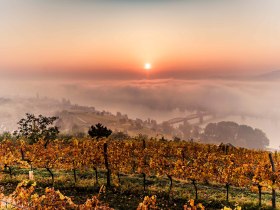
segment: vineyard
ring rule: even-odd
[[[276,198],[276,193],[279,188],[280,180],[279,170],[280,158],[279,154],[233,147],[229,145],[210,145],[181,141],[170,141],[151,139],[134,138],[127,140],[121,140],[80,138],[80,139],[61,140],[57,139],[46,144],[43,140],[28,145],[25,140],[4,140],[0,144],[1,184],[4,188],[1,196],[2,206],[7,202],[12,202],[11,208],[20,209],[37,209],[41,205],[45,209],[64,209],[108,209],[112,208],[122,209],[111,203],[109,199],[120,194],[125,195],[126,200],[118,201],[124,204],[134,203],[126,209],[148,209],[148,207],[143,208],[137,205],[146,199],[150,199],[144,195],[154,195],[158,197],[157,204],[153,204],[149,209],[220,209],[227,205],[233,207],[239,205],[245,207],[246,202],[241,200],[237,201],[232,197],[244,197],[244,191],[255,199],[251,203],[251,209],[255,209],[261,206],[266,209],[277,207]],[[70,185],[70,190],[66,194],[70,191],[77,191],[83,182],[86,186],[87,194],[77,205],[68,197],[55,190]],[[13,183],[21,183],[7,194],[4,187],[10,183],[13,187]],[[219,201],[210,197],[214,188],[218,193]],[[42,189],[35,193],[35,180]],[[20,182],[29,177],[31,181]],[[193,203],[191,207],[187,207],[188,203]]]

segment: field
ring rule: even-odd
[[[226,206],[234,209],[237,205],[245,209],[271,209],[272,189],[278,191],[278,167],[279,155],[275,153],[271,155],[275,171],[273,172],[268,152],[249,150],[241,148],[236,148],[225,145],[220,146],[200,144],[189,142],[162,141],[154,139],[149,140],[140,138],[123,140],[117,140],[103,139],[86,139],[55,140],[45,147],[44,141],[40,141],[31,145],[19,140],[5,140],[1,142],[0,146],[2,174],[0,183],[5,196],[11,195],[16,200],[20,193],[12,195],[18,183],[29,178],[28,174],[31,169],[34,173],[34,179],[37,183],[33,193],[27,194],[30,183],[23,186],[25,203],[31,207],[30,200],[35,192],[39,196],[45,193],[45,188],[53,188],[69,198],[76,204],[82,205],[94,195],[98,196],[99,205],[107,205],[115,209],[136,209],[146,196],[156,196],[156,206],[160,209],[183,209],[184,205],[194,200],[196,204],[200,203],[207,209],[221,209]],[[100,191],[101,186],[107,187]],[[278,208],[280,203],[276,202]],[[41,200],[36,199],[42,204]]]
[[[117,177],[113,177],[116,179],[116,186],[111,189],[106,190],[106,192],[101,194],[100,200],[110,205],[110,207],[117,209],[137,209],[138,204],[143,200],[144,196],[149,195],[149,196],[156,195],[158,199],[157,202],[160,209],[183,209],[183,205],[196,196],[192,184],[187,182],[176,180],[174,184],[173,192],[169,195],[169,182],[167,178],[161,177],[151,177],[147,179],[147,191],[143,193],[142,181],[142,177],[137,175],[133,176],[121,175],[121,187],[117,182]],[[233,187],[231,190],[230,201],[226,202],[226,190],[222,185],[207,184],[209,185],[199,184],[198,187],[199,188],[198,193],[200,197],[198,201],[202,203],[208,209],[221,209],[225,206],[230,206],[234,207],[237,204],[241,205],[245,209],[254,209],[258,208],[258,195],[247,189]],[[94,170],[88,170],[90,171],[78,173],[79,178],[76,184],[74,182],[71,171],[55,171],[56,181],[54,185],[54,189],[59,189],[63,194],[70,197],[76,203],[80,204],[85,202],[87,198],[91,198],[92,195],[97,195],[102,184],[106,184],[106,176],[104,172],[100,172],[100,184],[95,184]],[[5,194],[10,194],[15,190],[16,186],[21,180],[28,179],[28,170],[15,170],[15,175],[11,179],[9,175],[2,176],[1,183],[5,190]],[[46,187],[51,187],[51,180],[47,171],[43,170],[34,170],[37,184],[36,192],[39,194],[43,194]],[[263,195],[263,209],[271,209],[271,197],[270,192],[265,192]]]

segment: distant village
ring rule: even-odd
[[[37,95],[36,97],[30,98],[17,97],[12,99],[4,98],[0,98],[0,133],[7,132],[12,132],[18,128],[17,123],[27,113],[31,113],[37,115],[41,114],[47,116],[56,116],[60,118],[56,121],[56,126],[58,126],[61,134],[76,135],[86,135],[90,126],[100,123],[108,127],[115,133],[121,133],[128,136],[136,136],[140,134],[158,139],[173,140],[182,140],[212,143],[218,144],[222,142],[244,147],[265,148],[269,145],[269,141],[264,133],[259,129],[254,129],[246,125],[239,125],[234,122],[226,122],[212,123],[211,119],[216,116],[206,112],[198,111],[189,115],[172,119],[159,123],[155,120],[150,118],[143,120],[138,118],[134,119],[130,119],[128,115],[118,112],[115,114],[105,110],[101,111],[92,106],[83,106],[76,104],[72,104],[70,100],[63,98],[59,100],[54,99]],[[208,120],[209,122],[203,129],[200,125]]]

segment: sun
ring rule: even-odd
[[[149,63],[145,63],[144,68],[146,70],[150,70],[152,67],[153,66]]]

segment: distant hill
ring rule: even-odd
[[[75,133],[87,133],[90,126],[99,123],[101,123],[109,128],[114,132],[118,132],[120,131],[132,136],[135,136],[141,133],[150,136],[159,136],[162,132],[166,138],[172,138],[172,133],[164,131],[164,128],[154,120],[150,119],[143,120],[141,119],[131,119],[125,114],[118,112],[114,114],[108,111],[100,111],[91,106],[83,106],[76,104],[72,104],[70,100],[65,99],[57,100],[45,97],[22,98],[20,97],[10,99],[8,98],[0,98],[0,133],[8,131],[12,132],[18,128],[17,123],[21,118],[25,117],[25,113],[31,113],[37,115],[41,114],[45,116],[55,116],[59,117],[57,125],[62,133],[74,134]]]
[[[25,117],[25,113],[31,113],[37,115],[41,114],[45,116],[56,116],[60,118],[55,122],[62,134],[86,134],[91,126],[100,123],[112,130],[115,134],[121,132],[130,136],[137,136],[140,134],[159,139],[163,138],[165,139],[198,141],[212,143],[230,143],[236,146],[244,146],[251,147],[256,145],[252,144],[254,137],[248,140],[247,137],[236,139],[234,135],[229,134],[236,130],[231,128],[233,123],[237,127],[239,126],[235,123],[231,121],[229,130],[226,126],[222,126],[222,129],[211,130],[210,134],[197,124],[191,121],[181,120],[175,124],[171,120],[160,123],[152,119],[131,119],[125,114],[118,112],[114,114],[108,111],[100,111],[91,106],[83,106],[76,104],[72,104],[70,100],[65,99],[59,100],[44,97],[22,98],[19,97],[11,99],[5,98],[0,98],[0,133],[7,131],[12,132],[18,128],[17,123],[20,119]],[[268,145],[266,138],[264,143],[257,146],[258,149]],[[250,128],[245,132],[244,136],[248,136],[251,131],[251,134],[254,130]],[[219,132],[225,128],[230,132],[219,133]],[[208,130],[209,132],[209,126],[214,124],[209,123]],[[223,125],[223,123],[219,123],[218,125]],[[214,133],[219,130],[218,134]],[[258,129],[257,132],[261,133]]]
[[[119,112],[115,115],[109,112],[105,111],[98,111],[94,109],[89,107],[78,106],[75,106],[56,112],[55,116],[59,116],[59,121],[58,119],[57,125],[63,133],[75,134],[76,133],[87,133],[90,126],[95,124],[100,123],[111,129],[114,132],[122,132],[131,136],[135,136],[139,134],[144,134],[150,136],[157,136],[161,131],[160,124],[159,126],[155,120],[146,119],[148,120],[134,119],[129,119],[127,115]]]
[[[261,74],[255,77],[254,79],[263,80],[280,80],[280,70],[276,70],[274,71],[269,72],[262,74]]]

